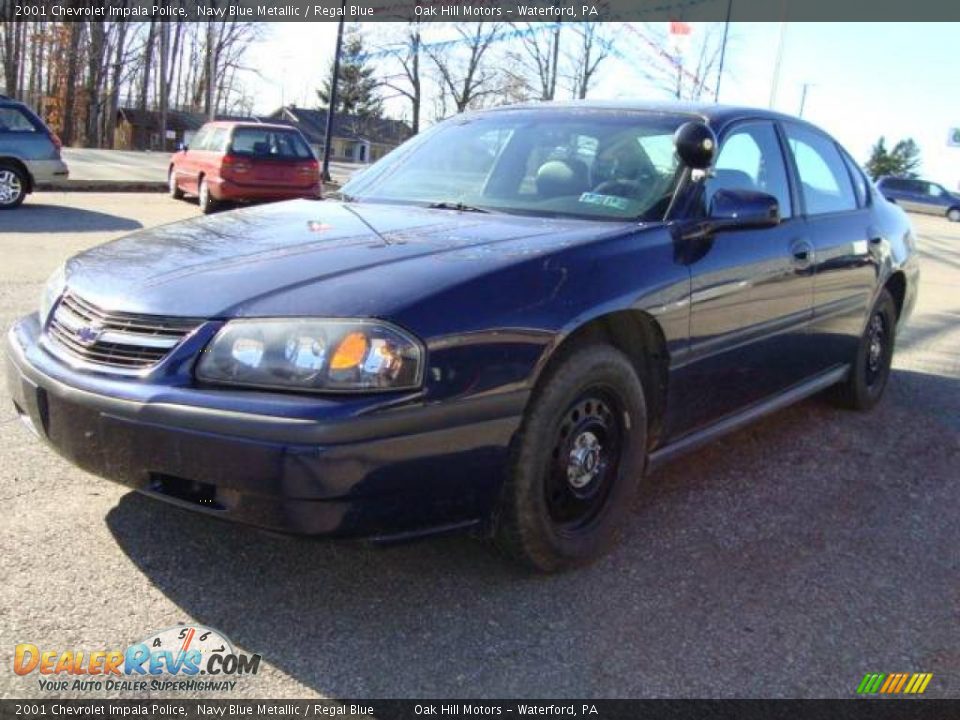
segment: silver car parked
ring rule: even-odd
[[[14,208],[22,203],[26,195],[34,190],[38,185],[55,184],[65,181],[68,176],[68,169],[61,157],[61,141],[26,105],[0,94],[0,210]]]

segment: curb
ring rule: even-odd
[[[69,180],[63,183],[51,184],[40,184],[36,187],[36,191],[71,192],[167,192],[167,182],[155,181],[125,181],[103,180]]]
[[[60,192],[123,193],[164,193],[168,191],[167,183],[159,181],[123,181],[101,180],[69,180],[63,183],[53,184],[38,184],[34,189],[39,192]],[[338,190],[342,184],[335,182],[324,183],[324,189],[329,191]]]

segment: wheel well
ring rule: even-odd
[[[26,180],[26,192],[33,192],[33,179],[28,169],[23,162],[16,158],[4,157],[0,157],[0,165],[4,165],[11,166],[22,172]]]
[[[660,436],[666,406],[668,358],[664,336],[657,322],[649,315],[642,311],[625,310],[608,314],[585,323],[566,336],[554,351],[538,377],[543,378],[548,370],[575,348],[584,344],[597,343],[609,344],[621,351],[631,360],[643,387],[648,417],[648,444],[652,447]]]
[[[890,293],[894,300],[896,307],[898,320],[900,317],[905,299],[906,289],[906,278],[902,272],[896,272],[885,282],[885,287]]]

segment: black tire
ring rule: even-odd
[[[551,573],[580,565],[602,554],[612,545],[644,470],[647,422],[643,388],[628,357],[608,345],[586,345],[568,353],[552,367],[538,387],[527,410],[515,447],[510,473],[504,483],[493,523],[494,539],[499,548],[528,569]]]
[[[946,215],[947,219],[953,222],[960,222],[960,208],[956,207],[948,209]]]
[[[849,409],[864,411],[872,409],[881,399],[889,379],[895,343],[897,312],[895,303],[889,291],[883,289],[877,299],[870,313],[847,379],[834,388],[834,398],[840,405]]]
[[[28,179],[23,170],[12,164],[0,162],[0,210],[15,208],[22,204],[27,194]]]
[[[168,174],[168,193],[171,198],[178,200],[182,199],[184,197],[184,193],[177,185],[175,179],[175,172],[173,167],[170,167]]]
[[[216,210],[217,202],[210,193],[208,184],[205,178],[201,178],[199,182],[198,191],[198,201],[200,209],[203,214],[210,214]]]

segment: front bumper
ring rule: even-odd
[[[324,535],[392,537],[475,523],[488,513],[506,466],[508,444],[519,424],[525,395],[372,411],[368,399],[332,400],[246,391],[195,389],[143,378],[119,378],[74,370],[60,362],[39,345],[40,326],[35,314],[19,321],[6,336],[7,386],[20,417],[63,456],[83,469],[163,500],[223,518],[287,532]],[[234,399],[237,410],[226,409]],[[296,411],[284,412],[284,403]]]

